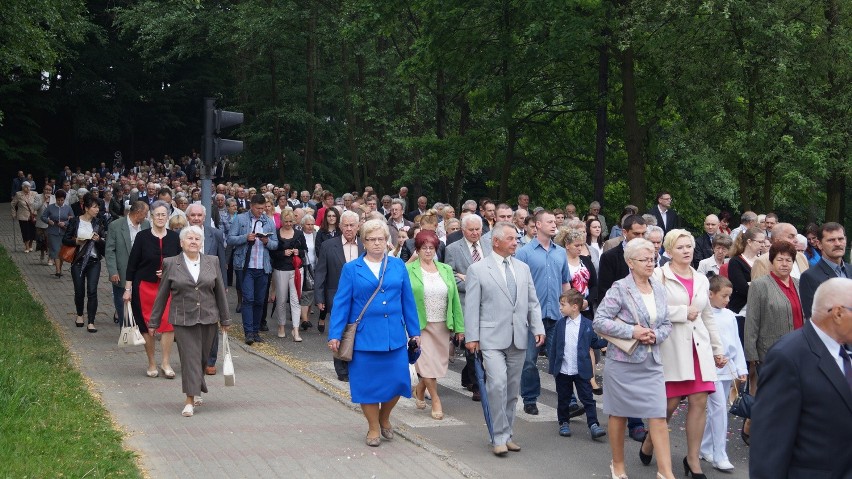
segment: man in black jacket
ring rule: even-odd
[[[680,228],[680,219],[675,210],[671,209],[672,197],[668,191],[664,190],[659,192],[656,198],[657,204],[647,212],[657,218],[657,226],[661,227],[665,233],[673,229]]]
[[[704,221],[704,233],[697,236],[695,240],[696,244],[692,263],[692,267],[697,269],[698,263],[702,260],[713,256],[713,250],[712,243],[713,237],[717,234],[719,225],[719,218],[714,214],[709,214]]]

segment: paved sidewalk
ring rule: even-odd
[[[210,391],[192,419],[180,416],[184,398],[181,392],[179,359],[175,350],[172,365],[178,374],[177,379],[147,378],[145,353],[142,347],[120,348],[116,345],[118,328],[112,321],[113,308],[111,288],[104,265],[99,286],[99,311],[96,322],[99,331],[94,335],[74,326],[73,288],[68,267],[60,280],[53,276],[53,267],[38,263],[39,253],[23,254],[17,225],[8,220],[0,222],[0,242],[20,269],[34,296],[42,302],[72,351],[78,358],[80,368],[126,435],[125,445],[139,454],[142,467],[150,477],[374,477],[461,477],[465,467],[426,444],[422,447],[399,436],[375,449],[365,446],[366,423],[360,412],[322,392],[323,380],[305,375],[303,380],[291,372],[296,370],[268,356],[250,352],[237,340],[231,341],[236,373],[236,387],[225,387],[221,374],[207,377]],[[402,433],[416,441],[416,434]],[[233,319],[239,323],[239,316],[232,313]],[[16,239],[17,251],[12,248]]]

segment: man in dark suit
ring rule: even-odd
[[[680,219],[675,210],[671,209],[672,197],[668,191],[664,190],[659,192],[656,198],[657,204],[647,212],[652,215],[657,219],[657,226],[661,227],[666,233],[673,229],[680,228]]]
[[[314,290],[315,302],[320,310],[331,311],[342,270],[344,264],[357,259],[364,251],[364,247],[361,241],[356,238],[359,221],[357,214],[351,211],[347,211],[341,214],[340,225],[343,234],[324,241],[320,249],[314,274],[315,285]],[[334,366],[339,380],[348,382],[348,363],[335,359]]]
[[[812,320],[799,329],[784,336],[770,349],[759,371],[758,391],[752,409],[752,418],[749,475],[752,479],[775,478],[805,479],[820,478],[852,478],[852,457],[849,453],[849,446],[852,442],[852,363],[845,345],[852,344],[852,280],[845,278],[832,278],[820,285],[815,294]]]
[[[631,240],[644,237],[647,230],[646,221],[639,215],[631,215],[624,218],[622,222],[624,241],[601,255],[599,264],[598,287],[598,296],[596,304],[600,304],[604,297],[615,281],[625,278],[631,273],[624,257],[625,246]],[[641,418],[628,418],[628,426],[630,437],[635,440],[640,442],[644,440],[647,431]]]
[[[843,261],[843,256],[846,250],[847,240],[844,227],[838,223],[829,222],[822,225],[817,234],[822,252],[822,259],[802,274],[799,285],[804,315],[807,318],[811,317],[814,294],[820,284],[831,278],[838,277],[852,278],[852,268],[849,263]]]
[[[712,244],[713,237],[718,233],[719,219],[715,214],[709,214],[704,221],[704,233],[699,235],[695,239],[695,246],[694,255],[692,263],[692,267],[696,269],[698,268],[698,263],[702,260],[714,256]]]
[[[416,217],[423,214],[427,211],[427,199],[424,195],[417,198],[417,206],[412,211],[408,212],[405,216],[409,221],[415,221]]]

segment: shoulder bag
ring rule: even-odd
[[[67,263],[72,264],[75,258],[76,248],[75,246],[70,246],[62,244],[60,250],[59,257],[63,262]]]
[[[627,339],[619,338],[609,335],[598,333],[598,335],[604,339],[610,344],[625,352],[626,354],[631,355],[633,354],[640,344],[638,339],[633,338]],[[618,318],[614,318],[613,321],[633,327],[633,325],[625,322]]]
[[[130,303],[125,303],[124,314],[120,335],[118,341],[118,345],[123,347],[143,345],[146,342],[140,331],[133,315]]]
[[[355,322],[346,325],[337,351],[333,355],[335,359],[348,362],[352,360],[354,349],[354,341],[357,328],[367,309],[382,286],[383,280],[387,266],[387,254],[384,257],[382,273],[379,276],[379,284],[369,299],[364,306],[361,312]]]

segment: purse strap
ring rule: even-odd
[[[136,326],[136,322],[134,317],[132,311],[130,303],[125,303],[124,314],[124,318],[122,326],[125,327],[132,327]]]
[[[387,267],[388,257],[386,253],[383,258],[383,265],[381,273],[379,276],[379,283],[377,287],[372,294],[368,301],[367,301],[358,317],[354,323],[356,326],[360,322],[364,315],[367,309],[376,295],[382,287],[383,280]]]
[[[224,356],[230,355],[231,353],[228,338],[227,332],[223,331],[222,333],[223,355]]]

